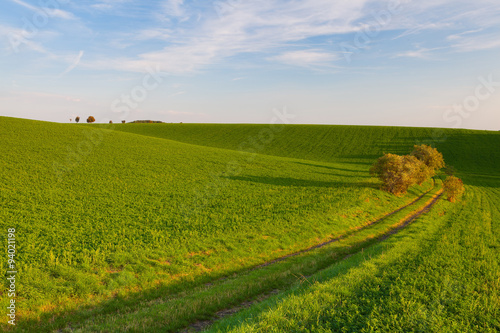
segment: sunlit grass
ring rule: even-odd
[[[0,224],[4,230],[15,227],[17,231],[19,280],[18,284],[19,324],[42,329],[64,327],[66,323],[100,313],[106,318],[118,310],[122,313],[136,309],[134,304],[153,301],[162,295],[174,295],[199,288],[217,278],[242,272],[251,267],[349,232],[413,200],[432,186],[431,182],[411,189],[406,196],[395,197],[378,190],[378,181],[368,175],[369,166],[381,152],[407,152],[415,143],[432,138],[432,129],[338,126],[286,126],[265,143],[261,142],[256,155],[238,151],[241,144],[258,140],[260,131],[268,127],[261,125],[119,124],[112,129],[101,130],[99,125],[65,125],[0,117],[1,157]],[[478,176],[465,179],[466,183],[498,176],[490,165],[497,165],[499,134],[490,132],[451,130],[446,132],[446,140],[436,143],[446,160],[464,174],[475,172]],[[4,292],[0,298],[0,305],[4,306],[8,300]],[[120,325],[128,326],[126,315]]]
[[[476,185],[467,186],[467,194],[461,202],[454,204],[441,200],[430,213],[421,217],[406,229],[385,241],[370,247],[346,260],[310,277],[314,284],[298,284],[288,292],[279,295],[214,325],[209,332],[386,332],[497,332],[500,328],[500,241],[499,235],[500,211],[497,204],[500,199],[500,180],[483,182],[475,180]],[[465,177],[472,182],[473,177]]]

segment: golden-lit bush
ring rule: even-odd
[[[414,176],[415,178],[415,182],[419,185],[421,185],[435,174],[433,170],[431,169],[421,161],[415,158],[416,159],[415,164],[416,162],[415,168],[415,172]]]
[[[411,155],[416,157],[416,158],[424,163],[430,170],[429,176],[431,177],[435,175],[436,171],[446,166],[442,154],[438,150],[427,145],[423,144],[419,146],[415,145]]]
[[[465,191],[465,188],[463,184],[462,180],[454,176],[448,176],[443,183],[443,188],[448,200],[451,202],[456,202],[454,201],[459,200]]]
[[[435,175],[437,171],[445,166],[444,160],[442,154],[436,149],[426,145],[415,146],[411,154],[402,156],[393,154],[386,154],[378,159],[370,169],[370,173],[377,176],[382,182],[382,189],[387,191],[396,195],[403,194],[414,184],[422,185],[427,180]]]
[[[415,157],[410,155],[406,155],[402,156],[393,154],[386,154],[378,159],[370,169],[370,173],[377,176],[382,182],[382,189],[387,191],[396,195],[405,194],[409,187],[410,187],[416,183],[425,181],[424,177],[427,171],[425,165]]]

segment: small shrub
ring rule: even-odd
[[[454,202],[457,200],[459,200],[465,191],[465,189],[462,180],[454,176],[450,176],[445,179],[445,180],[443,184],[444,193],[446,194],[447,198],[450,202]]]
[[[123,125],[124,124],[127,122],[124,120],[121,121]]]
[[[93,116],[89,116],[87,119],[87,123],[91,123],[95,122],[95,118]]]

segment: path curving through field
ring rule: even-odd
[[[246,300],[230,308],[220,310],[214,314],[214,318],[209,320],[197,321],[179,331],[181,333],[201,332],[210,326],[215,322],[224,318],[232,315],[241,310],[263,301],[280,291],[278,290],[272,290],[274,291],[263,293],[251,299],[253,300]],[[369,227],[384,220],[400,211],[417,203],[422,198],[433,190],[435,186],[435,182],[433,188],[408,204],[395,210],[376,220],[368,223],[351,234],[343,235],[303,250],[287,255],[257,266],[248,271],[256,270],[285,260],[298,255],[306,253],[344,239]],[[440,189],[423,205],[414,210],[394,225],[386,232],[380,235],[376,239],[377,243],[383,242],[392,235],[397,233],[406,227],[422,215],[428,213],[437,202],[443,195],[443,190]],[[337,262],[344,260],[359,252],[363,251],[363,247],[357,251],[355,251],[338,260]],[[316,273],[322,270],[321,269],[315,272]]]
[[[250,270],[253,270],[273,264],[284,260],[288,258],[302,254],[325,246],[341,240],[365,229],[390,217],[408,207],[412,206],[429,193],[434,189],[435,185],[433,187],[423,194],[411,202],[387,214],[382,217],[375,220],[367,223],[359,227],[352,233],[348,233],[318,244],[303,250],[292,253],[272,260],[254,267]],[[417,218],[423,212],[414,217]],[[431,206],[436,202],[434,201]],[[436,192],[439,193],[440,191]],[[428,210],[424,211],[427,212]]]

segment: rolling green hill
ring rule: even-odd
[[[154,299],[154,290],[160,288],[163,295],[178,292],[246,269],[352,231],[413,200],[433,186],[431,182],[412,188],[406,196],[395,197],[378,190],[378,182],[367,173],[372,162],[383,152],[408,153],[415,143],[430,140],[435,133],[432,129],[341,126],[289,126],[274,128],[264,125],[121,124],[113,125],[59,124],[0,117],[1,156],[0,223],[2,230],[15,227],[17,250],[16,263],[20,278],[17,283],[19,328],[55,329],[86,315],[87,308],[106,313],[117,309],[106,305],[109,299]],[[446,138],[435,144],[469,185],[486,184],[488,179],[498,177],[500,137],[498,133],[477,131],[445,130]],[[9,299],[3,292],[0,304],[5,307]],[[1,242],[6,243],[4,231]]]
[[[292,125],[219,124],[118,124],[115,130],[189,143],[198,145],[259,153],[263,154],[327,162],[363,162],[370,164],[385,152],[400,154],[407,154],[415,144],[430,144],[443,153],[446,162],[461,171],[475,173],[488,172],[495,167],[500,159],[500,150],[493,147],[500,147],[500,132],[457,129],[413,128],[405,127],[361,126]]]

